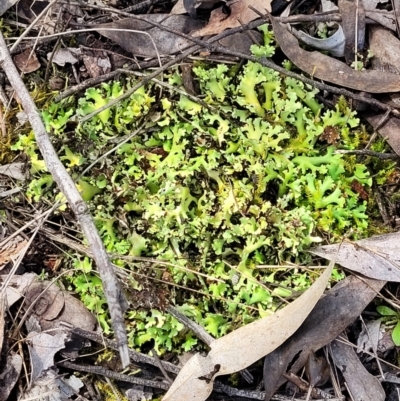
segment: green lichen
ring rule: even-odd
[[[353,149],[359,121],[346,104],[327,111],[316,99],[314,90],[300,82],[282,75],[257,63],[249,62],[236,77],[226,65],[199,65],[192,70],[198,78],[202,98],[225,114],[213,114],[203,105],[171,91],[165,91],[145,129],[111,154],[79,181],[106,247],[111,252],[157,258],[174,265],[152,276],[160,280],[167,272],[172,283],[181,287],[169,287],[170,301],[181,305],[182,310],[217,337],[243,324],[271,313],[280,306],[283,298],[308,288],[314,276],[295,269],[289,273],[265,273],[255,267],[260,264],[305,263],[311,260],[306,249],[327,237],[334,241],[351,232],[352,239],[365,235],[368,224],[367,205],[351,187],[355,179],[367,189],[373,182],[366,166],[335,152],[336,148]],[[67,117],[75,118],[92,112],[134,85],[135,81],[129,79],[90,90],[75,103],[71,100],[49,108],[45,113],[49,129],[57,130],[59,141],[58,146],[71,173],[77,177],[89,163],[113,147],[109,139],[137,129],[139,119],[156,103],[153,84],[143,87],[117,107],[108,110],[87,123],[76,126],[76,142],[64,145],[61,130],[68,125]],[[156,310],[136,311],[127,314],[131,345],[140,346],[153,338],[160,352],[179,348],[188,350],[198,344],[173,318]],[[40,163],[32,143],[23,138],[16,144],[16,149],[25,149],[35,164]],[[327,146],[319,137],[330,126],[340,135],[335,145]],[[46,176],[37,176],[34,199],[38,201],[47,182]],[[173,71],[168,78],[171,85],[181,86],[179,75]],[[82,283],[71,281],[75,288],[86,288]],[[196,275],[196,271],[209,275],[209,279]],[[183,271],[179,266],[191,268],[194,272]]]

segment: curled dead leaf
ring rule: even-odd
[[[342,86],[369,93],[390,93],[400,91],[400,81],[398,75],[389,73],[382,74],[380,71],[369,70],[365,71],[357,71],[340,61],[316,51],[311,52],[300,48],[298,41],[292,33],[291,33],[274,18],[271,17],[272,24],[276,40],[284,54],[299,68],[313,77]]]

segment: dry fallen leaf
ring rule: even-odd
[[[384,27],[396,32],[396,24],[394,15],[393,11],[379,10],[379,13],[374,10],[368,10],[366,9],[365,13],[366,17],[374,21],[378,24],[382,25]]]
[[[93,330],[96,325],[96,319],[80,301],[67,292],[61,290],[54,283],[49,286],[50,282],[46,281],[32,283],[27,289],[25,296],[25,304],[27,308],[34,302],[36,302],[31,312],[32,315],[37,317],[42,331],[54,329],[58,327],[61,322],[67,323],[75,327],[79,327],[85,330]]]
[[[378,26],[371,26],[369,30],[369,35],[370,51],[372,52],[373,56],[371,60],[373,70],[387,71],[396,74],[400,74],[400,41],[388,30]]]
[[[21,162],[13,162],[15,163],[7,164],[0,166],[0,174],[5,175],[11,178],[18,180],[24,180],[28,177],[26,176],[28,175],[26,171],[24,172],[26,164]]]
[[[356,71],[342,62],[334,58],[325,55],[316,51],[311,52],[300,48],[298,41],[293,34],[273,18],[271,18],[272,25],[276,40],[284,54],[299,68],[310,75],[328,82],[334,83],[342,87],[346,87],[369,93],[388,93],[400,91],[400,81],[398,75],[388,73],[382,74],[382,72],[373,70],[361,71]]]
[[[337,263],[350,270],[360,273],[367,277],[380,280],[400,282],[400,251],[399,246],[400,236],[400,232],[376,236],[370,238],[353,242],[345,242],[341,244],[322,246],[312,249],[311,253],[325,258],[329,260],[336,260]]]
[[[70,48],[59,48],[54,54],[51,52],[47,53],[47,59],[49,60],[51,59],[53,64],[54,63],[60,66],[65,66],[67,62],[68,63],[72,65],[78,63],[82,53],[82,49]]]
[[[347,63],[350,64],[355,60],[355,53],[363,50],[365,43],[365,29],[366,25],[365,16],[365,11],[362,2],[356,4],[355,2],[347,0],[339,0],[338,5],[342,19],[342,25],[345,36],[345,50],[344,55]],[[357,48],[356,50],[354,41],[357,37]]]
[[[0,3],[0,16],[2,15],[18,1],[19,0],[2,0]]]
[[[343,375],[349,391],[351,395],[351,399],[355,401],[385,401],[385,392],[379,380],[367,371],[351,346],[347,345],[340,341],[334,341],[332,344],[332,355],[335,365],[339,368]]]
[[[5,365],[0,367],[0,378],[1,376],[0,385],[0,401],[8,401],[10,400],[9,396],[15,385],[20,377],[21,369],[22,371],[23,360],[19,354],[14,353],[8,355],[4,364]]]
[[[21,72],[25,73],[25,74],[33,72],[39,69],[41,66],[37,58],[36,53],[29,48],[27,48],[21,53],[13,57],[14,62],[15,64]]]
[[[5,292],[6,294],[7,306],[10,307],[21,298],[26,290],[31,284],[35,280],[36,276],[34,273],[26,273],[23,275],[14,275],[9,282],[6,288]],[[6,275],[0,275],[0,281],[4,282],[8,276]]]
[[[65,341],[67,336],[66,332],[59,331],[52,335],[45,333],[38,333],[34,331],[31,331],[26,338],[30,355],[31,367],[32,365],[31,379],[33,383],[39,378],[45,374],[46,370],[54,366],[54,356],[57,352],[65,347]]]
[[[272,315],[244,326],[211,343],[211,350],[206,357],[196,354],[185,364],[162,401],[180,401],[184,400],[199,401],[204,401],[212,391],[213,381],[216,376],[230,374],[241,370],[268,354],[278,347],[296,331],[309,314],[322,295],[329,280],[334,262],[331,262],[324,272],[307,291],[292,303]]]
[[[212,11],[208,24],[203,28],[192,33],[195,37],[218,34],[227,29],[237,27],[250,22],[260,17],[260,16],[249,8],[249,5],[260,12],[261,14],[265,14],[265,10],[271,12],[271,0],[234,0],[226,3],[230,8],[230,14],[228,17],[222,7]]]
[[[0,272],[6,267],[9,262],[18,256],[20,252],[22,252],[26,245],[28,241],[19,236],[8,242],[0,249]],[[7,304],[11,307],[10,303]]]
[[[354,322],[364,309],[375,297],[386,282],[369,279],[361,279],[355,276],[348,276],[327,292],[318,302],[313,310],[298,330],[286,341],[281,346],[265,357],[264,364],[264,374],[265,400],[269,401],[278,388],[287,381],[281,374],[299,372],[305,364],[310,353],[319,349],[328,344],[333,340],[349,325]]]
[[[153,57],[157,56],[157,54],[166,55],[179,52],[193,44],[193,42],[189,40],[154,26],[153,24],[163,25],[185,34],[189,34],[193,30],[201,28],[204,24],[202,21],[193,19],[188,16],[180,15],[150,14],[142,16],[140,20],[131,18],[122,19],[118,21],[98,25],[94,26],[100,34],[112,40],[123,48],[136,56]],[[147,23],[146,20],[150,21],[154,24]],[[108,30],[102,29],[107,28]]]
[[[358,337],[357,342],[357,351],[358,353],[363,351],[372,352],[376,353],[378,349],[378,345],[379,341],[383,338],[383,334],[380,329],[382,321],[381,319],[374,319],[376,320],[367,321],[363,324],[362,329]]]

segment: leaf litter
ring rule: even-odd
[[[386,397],[377,378],[368,373],[353,350],[338,340],[334,341],[363,311],[388,281],[398,282],[400,276],[398,272],[399,258],[396,234],[387,234],[362,240],[314,248],[313,253],[331,261],[329,266],[318,280],[302,295],[290,304],[269,317],[260,319],[211,342],[210,351],[206,357],[196,353],[184,366],[165,396],[165,400],[204,400],[211,393],[215,377],[239,371],[264,357],[264,375],[265,399],[269,400],[290,375],[295,375],[305,366],[311,387],[321,385],[327,360],[315,353],[323,347],[331,343],[331,360],[342,373],[354,400],[382,400]],[[28,304],[39,303],[30,310],[28,331],[29,349],[32,355],[34,387],[24,396],[39,397],[49,392],[57,399],[67,399],[78,393],[83,383],[74,376],[60,384],[53,357],[63,349],[67,338],[72,333],[66,329],[53,336],[40,331],[58,329],[64,322],[93,331],[95,318],[74,298],[64,291],[54,289],[48,282],[32,284],[31,277],[25,282],[23,276],[17,276],[20,283],[13,281],[4,289],[10,306],[24,295]],[[272,18],[276,38],[283,52],[299,68],[313,77],[345,87],[373,93],[390,93],[399,91],[397,61],[388,56],[399,44],[397,38],[386,30],[372,28],[371,44],[382,33],[375,45],[375,70],[355,71],[342,62],[320,53],[303,50],[295,37],[276,20]],[[206,9],[206,1],[197,3],[195,12],[182,19],[183,25],[172,24],[178,35],[155,28],[152,36],[157,38],[157,52],[148,41],[140,42],[147,34],[129,32],[108,34],[102,27],[144,31],[163,21],[165,14],[147,16],[154,23],[143,27],[124,20],[96,26],[101,34],[112,40],[128,52],[148,57],[176,53],[190,46],[190,41],[179,36],[192,30],[197,37],[207,34],[218,34],[225,29],[248,23],[258,18],[258,14],[247,6],[251,5],[261,12],[270,8],[270,4],[243,1],[228,2],[230,15],[221,7],[212,11],[208,24],[199,30],[197,26],[205,24],[197,19],[199,10]],[[348,63],[354,56],[354,48],[351,44],[355,28],[361,45],[366,31],[365,17],[374,19],[384,26],[393,16],[385,12],[373,12],[378,2],[364,1],[364,7],[355,8],[353,2],[339,1],[346,41],[346,54]],[[2,399],[6,400],[18,380],[23,361],[17,353],[10,353],[0,373],[5,380],[0,386]],[[379,130],[397,154],[398,119],[391,115]],[[334,262],[363,276],[350,275],[324,293]],[[32,54],[37,69],[37,56],[28,49],[21,55],[21,70],[28,74],[27,61]],[[96,63],[96,55],[86,66],[93,78],[109,71],[92,69],[90,65]],[[378,127],[384,113],[367,117],[373,126]],[[32,21],[31,9],[26,7],[25,16]],[[356,14],[360,22],[356,27],[353,23]],[[0,326],[4,329],[4,307]],[[376,342],[369,347],[376,353]],[[47,29],[50,33],[53,28],[50,23]],[[48,294],[37,298],[43,291]],[[389,28],[393,29],[393,23],[388,23]],[[6,7],[11,7],[14,2],[10,2]],[[390,99],[395,103],[396,96]],[[378,53],[388,45],[384,52]]]

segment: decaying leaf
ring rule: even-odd
[[[78,394],[80,389],[84,386],[84,384],[81,379],[73,375],[68,378],[56,379],[57,384],[58,384],[61,397],[59,398],[63,399],[67,398],[67,396],[70,400],[72,396]]]
[[[399,248],[400,232],[373,237],[353,242],[344,242],[340,244],[321,246],[311,250],[312,253],[330,260],[336,259],[336,262],[349,270],[357,272],[372,279],[400,282],[400,252]]]
[[[367,18],[371,19],[372,20],[386,28],[396,32],[396,26],[395,19],[393,11],[379,10],[379,13],[374,10],[368,10],[366,9],[365,13]]]
[[[53,320],[58,316],[64,307],[64,294],[59,287],[47,281],[40,282],[33,282],[27,289],[25,296],[25,303],[26,307],[30,307],[34,303],[32,311],[40,320]]]
[[[19,0],[2,0],[0,3],[0,16],[2,15],[18,1]]]
[[[250,9],[249,5],[260,12],[261,14],[265,14],[265,10],[271,11],[271,0],[234,0],[227,3],[230,8],[230,13],[229,17],[224,11],[223,6],[211,12],[210,20],[205,27],[193,33],[193,35],[197,37],[202,36],[218,34],[227,29],[237,27],[250,22],[259,17],[259,15]]]
[[[0,401],[9,401],[9,396],[14,387],[18,380],[22,369],[22,364],[23,362],[21,356],[13,353],[8,355],[4,365],[0,367]]]
[[[81,387],[83,387],[83,382],[78,378],[74,376],[67,378],[59,378],[58,373],[54,370],[51,369],[46,371],[45,375],[37,380],[24,394],[24,400],[47,401],[68,401],[72,399],[71,397],[78,394]]]
[[[159,54],[164,55],[173,54],[182,50],[193,44],[193,42],[154,26],[153,24],[163,25],[183,33],[188,34],[193,30],[201,28],[205,23],[187,16],[181,15],[150,14],[142,16],[140,20],[131,18],[124,19],[110,23],[103,24],[95,26],[100,34],[112,40],[123,48],[136,56],[155,57]],[[150,21],[154,24],[147,23],[146,20]],[[101,28],[106,28],[112,30],[106,30]]]
[[[82,328],[80,329],[91,331],[95,328],[97,321],[93,314],[89,312],[82,302],[66,292],[64,294],[64,307],[62,311],[55,319],[51,320],[41,320],[41,326],[42,330],[49,330],[55,327],[59,326],[60,323],[66,323],[72,326]]]
[[[54,366],[54,356],[57,352],[65,347],[65,340],[67,336],[66,332],[59,331],[52,335],[45,333],[38,333],[32,330],[27,337],[27,341],[32,369],[31,378],[33,383],[40,377],[42,376],[47,369]]]
[[[315,387],[326,383],[330,376],[330,371],[329,366],[325,357],[323,356],[318,357],[312,350],[308,356],[308,358],[305,367],[305,373],[309,383],[313,387]]]
[[[25,74],[33,72],[38,70],[41,66],[37,58],[36,53],[29,48],[28,48],[21,53],[13,57],[14,62],[15,64],[21,72],[25,73]]]
[[[27,241],[20,236],[12,240],[7,242],[7,244],[3,245],[0,251],[0,271],[2,271],[12,259],[17,257],[19,253],[23,251],[27,243]],[[3,283],[7,276],[0,276]]]
[[[380,329],[381,325],[381,319],[377,319],[365,322],[362,327],[362,330],[357,340],[357,348],[359,353],[364,350],[368,352],[372,351],[376,353],[378,349],[378,342],[382,339],[383,335]]]
[[[78,63],[80,57],[82,53],[82,49],[70,48],[59,48],[61,49],[57,49],[54,53],[50,52],[47,55],[47,59],[60,66],[65,66],[66,63],[73,64],[71,65]]]
[[[49,330],[58,327],[60,322],[64,322],[76,327],[79,327],[85,330],[93,330],[96,324],[96,319],[81,302],[66,292],[61,291],[57,286],[53,284],[49,286],[50,282],[46,281],[41,282],[33,282],[28,288],[25,295],[25,305],[30,306],[34,301],[35,303],[31,313],[38,318],[41,330]]]
[[[211,343],[211,350],[206,357],[196,354],[187,362],[164,397],[163,401],[179,401],[183,400],[202,401],[206,399],[212,390],[215,377],[236,372],[245,368],[271,352],[278,347],[296,331],[312,310],[320,298],[328,282],[334,262],[331,262],[329,266],[308,290],[292,303],[272,315],[244,326]]]
[[[22,297],[26,289],[35,280],[36,276],[34,273],[27,273],[21,276],[17,275],[12,277],[6,289],[6,294],[7,304],[9,308]],[[0,281],[4,282],[8,276],[2,274],[0,277]]]
[[[214,5],[220,1],[221,0],[183,0],[184,9],[186,10],[189,15],[193,18],[197,18],[197,10],[198,8],[203,9],[211,9]]]
[[[250,47],[253,43],[252,39],[245,33],[235,33],[237,34],[230,35],[218,41],[219,44],[230,50],[246,54],[251,55]],[[261,36],[258,31],[252,31],[252,35],[261,42],[262,41]]]
[[[18,180],[25,180],[27,176],[28,175],[24,172],[25,168],[25,163],[19,162],[13,162],[15,163],[7,164],[0,166],[0,174],[5,175],[11,178]]]
[[[332,55],[336,57],[343,57],[345,48],[345,36],[341,25],[336,23],[332,23],[332,26],[336,25],[337,29],[332,35],[325,38],[321,38],[310,35],[302,30],[298,30],[294,29],[295,28],[288,24],[285,26],[300,40],[304,43],[318,50],[327,51]],[[339,8],[330,1],[326,0],[321,0],[321,12],[326,12],[336,10]],[[288,6],[281,15],[281,17],[286,17],[290,15],[291,6]]]
[[[329,290],[325,296],[319,300],[312,312],[293,336],[274,351],[265,357],[264,364],[264,384],[266,396],[265,400],[269,401],[278,388],[287,381],[282,377],[282,373],[297,373],[305,364],[310,353],[319,349],[328,344],[333,340],[349,325],[355,320],[372,300],[384,285],[385,281],[372,280],[368,279],[363,280],[355,276],[349,276]]]
[[[370,50],[373,55],[371,61],[373,69],[392,73],[396,74],[400,74],[400,42],[389,30],[376,26],[371,26],[369,30],[369,36]]]
[[[88,51],[86,50],[83,55],[82,59],[85,66],[87,72],[91,78],[96,78],[104,74],[108,73],[111,69],[111,64],[110,60],[108,56],[105,52],[99,51]]]
[[[340,341],[337,340],[332,343],[332,354],[333,360],[338,369],[341,371],[345,379],[349,390],[351,394],[351,399],[355,401],[381,401],[385,400],[385,393],[379,380],[367,371],[359,359],[354,350],[351,346],[347,345]]]
[[[342,19],[342,24],[345,36],[345,48],[344,55],[347,63],[350,64],[354,61],[356,52],[364,50],[365,40],[365,30],[366,24],[365,17],[365,13],[362,1],[356,4],[357,3],[347,0],[339,0],[338,4]],[[355,49],[355,38],[357,38],[357,49]],[[354,24],[356,20],[358,24]]]
[[[316,51],[311,52],[301,49],[295,36],[273,18],[271,18],[273,28],[276,40],[284,54],[299,68],[313,77],[342,86],[369,93],[388,93],[400,91],[400,81],[398,75],[388,73],[382,74],[381,72],[372,70],[362,71],[356,71],[342,62]]]

